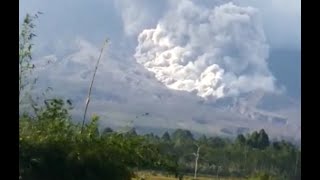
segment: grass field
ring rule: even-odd
[[[143,172],[137,173],[138,177],[136,178],[131,179],[134,180],[143,180],[141,179],[148,180],[177,180],[179,179],[172,176],[169,176],[169,177],[158,174],[154,174]],[[235,178],[229,177],[231,178],[225,178],[207,177],[202,177],[200,176],[196,179],[199,180],[245,180],[241,178]],[[185,176],[184,175],[183,180],[193,180],[193,177],[191,176]]]

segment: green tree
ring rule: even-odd
[[[219,137],[210,137],[209,139],[208,137],[208,142],[209,146],[213,147],[214,148],[222,148],[226,146],[226,141],[223,139]]]
[[[206,136],[204,135],[202,135],[198,140],[199,143],[203,145],[206,145],[208,142],[208,140]]]
[[[246,139],[244,135],[243,134],[239,134],[236,139],[236,144],[238,144],[242,146],[246,144]]]
[[[179,129],[175,130],[172,134],[172,136],[171,136],[174,143],[179,146],[180,145],[185,144],[189,144],[193,142],[194,140],[194,138],[192,134],[189,130]]]
[[[250,147],[257,148],[258,148],[259,144],[258,143],[259,137],[259,133],[256,131],[254,131],[249,137],[247,143]]]
[[[166,131],[161,138],[163,141],[167,142],[171,141],[171,139],[169,133]]]
[[[270,142],[269,143],[269,138],[267,134],[264,130],[265,129],[261,129],[259,133],[258,142],[258,146],[260,149],[264,149],[269,146]]]
[[[28,87],[31,88],[30,86],[35,82],[31,80],[30,76],[35,66],[31,61],[32,59],[32,48],[33,46],[32,41],[35,36],[34,31],[35,24],[33,23],[35,18],[37,17],[37,15],[33,16],[27,14],[25,18],[24,19],[21,29],[19,33],[19,104],[21,104],[25,95],[25,91]]]

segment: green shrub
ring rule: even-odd
[[[20,118],[19,125],[20,138],[19,139],[19,158],[20,174],[22,179],[43,180],[41,179],[53,180],[57,179],[64,180],[86,180],[84,179],[97,180],[104,179],[125,180],[130,179],[132,175],[130,168],[136,167],[153,166],[157,166],[160,158],[155,147],[147,143],[140,137],[127,137],[117,133],[107,136],[100,136],[98,130],[98,117],[93,117],[90,123],[86,125],[82,132],[79,125],[72,123],[71,119],[68,115],[68,110],[62,100],[53,100],[38,112],[38,116],[33,118],[25,115]]]

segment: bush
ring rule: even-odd
[[[44,179],[51,180],[83,180],[87,179],[94,180],[106,179],[123,180],[131,179],[132,173],[130,169],[132,167],[157,165],[159,157],[159,155],[154,147],[144,142],[143,138],[135,137],[126,137],[120,134],[114,134],[107,136],[100,136],[98,130],[98,117],[92,118],[91,122],[86,125],[82,132],[80,126],[71,122],[67,109],[62,100],[53,100],[40,110],[37,117],[33,118],[25,115],[20,118],[19,125],[20,138],[19,145],[20,175],[22,179],[31,180],[40,180]],[[147,159],[145,155],[148,155]]]
[[[45,179],[50,180],[54,180],[59,179],[64,180],[98,180],[102,179],[129,180],[131,176],[131,173],[124,164],[107,159],[104,155],[88,147],[88,149],[83,149],[81,153],[77,151],[77,144],[70,145],[59,143],[49,144],[51,143],[46,143],[34,145],[29,142],[21,142],[20,155],[20,171],[22,179],[39,180]]]

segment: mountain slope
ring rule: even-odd
[[[97,73],[88,114],[96,113],[100,115],[102,120],[102,126],[121,127],[132,121],[135,126],[149,128],[185,128],[200,133],[229,135],[233,136],[239,133],[244,133],[263,128],[273,137],[287,137],[300,138],[300,127],[301,123],[300,112],[300,104],[298,100],[289,97],[285,94],[274,94],[261,91],[256,91],[243,94],[237,97],[228,97],[219,99],[215,101],[207,101],[199,97],[194,94],[182,91],[168,89],[164,85],[157,81],[153,74],[144,69],[141,65],[137,64],[131,57],[113,54],[111,49],[102,60]],[[53,87],[56,93],[61,96],[70,98],[74,101],[75,109],[73,113],[75,117],[81,118],[87,93],[87,89],[92,75],[94,66],[98,53],[97,48],[83,41],[76,50],[63,58],[59,59],[52,55],[45,58],[39,58],[35,61],[38,68],[37,72],[40,77],[39,81],[40,86],[44,87],[49,85]],[[51,64],[47,66],[40,66],[49,59],[53,59]]]

